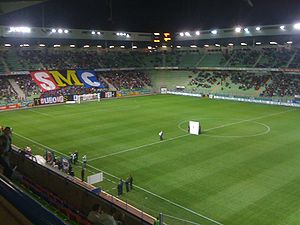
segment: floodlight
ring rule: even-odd
[[[182,32],[180,32],[180,36],[183,37],[184,35],[184,33]]]
[[[137,46],[132,46],[132,49],[137,49]]]
[[[197,48],[197,45],[192,45],[189,47],[193,48]]]
[[[271,40],[270,45],[277,45],[279,43],[272,41]]]
[[[159,33],[154,33],[155,36],[159,36],[161,34]]]
[[[65,34],[69,33],[69,30],[65,29],[64,32]]]
[[[83,48],[89,48],[91,46],[87,45],[84,45]]]
[[[261,45],[263,43],[259,42],[256,42],[256,45]]]
[[[241,27],[236,27],[235,30],[236,33],[240,33],[242,29]]]
[[[150,50],[152,49],[152,46],[150,46],[146,47]]]
[[[112,45],[108,47],[111,49],[115,47]]]
[[[210,32],[214,35],[215,35],[219,32],[217,30],[213,30]]]
[[[176,46],[176,48],[181,48],[181,46]]]
[[[294,24],[293,28],[294,26],[294,29],[299,30],[300,30],[300,23],[295,23],[297,24]]]
[[[280,27],[281,30],[285,30],[285,26],[283,25],[281,26]]]
[[[59,34],[63,33],[63,30],[62,29],[58,29],[58,33],[61,33]]]
[[[39,44],[39,47],[45,47],[45,44]]]
[[[101,31],[100,33],[98,30],[97,35],[101,35]]]
[[[210,46],[207,44],[205,44],[204,47],[208,48]]]
[[[54,48],[58,48],[62,46],[58,44],[54,44],[53,46]]]
[[[230,46],[234,46],[234,44],[232,43],[227,44]]]
[[[10,27],[10,28],[8,32],[12,32],[23,33],[31,33],[31,28],[30,27],[26,27],[22,26],[23,27]]]
[[[75,48],[75,46],[76,45],[72,44],[71,43],[70,48]]]
[[[121,48],[125,48],[125,46],[123,45],[121,46],[119,47]]]
[[[221,47],[221,45],[219,44],[215,44],[216,47]]]
[[[27,44],[23,44],[24,47],[29,47],[31,45]]]
[[[94,31],[92,31],[91,34],[94,35],[97,33]]]
[[[166,45],[162,45],[162,48],[167,48],[167,46]]]
[[[3,45],[6,47],[11,47],[11,44],[7,44],[9,43]]]
[[[102,46],[101,45],[97,45],[97,48],[102,48]]]
[[[249,28],[244,28],[244,30],[246,33],[250,33]]]
[[[20,47],[23,47],[25,45],[21,44],[20,43]]]
[[[185,32],[185,36],[189,37],[190,36],[191,36],[189,32]]]
[[[261,30],[261,26],[260,28],[259,26],[255,28],[257,30],[255,31],[260,31]]]
[[[247,46],[247,43],[242,42],[241,45],[243,46]]]
[[[200,35],[200,31],[196,31],[195,33],[198,37]]]
[[[53,28],[51,31],[52,33],[56,33],[57,31],[57,30]]]
[[[287,44],[293,44],[293,42],[292,41],[288,41]]]
[[[130,34],[126,34],[126,38],[130,38]]]

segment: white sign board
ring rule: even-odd
[[[103,181],[103,173],[101,172],[102,173],[98,173],[87,177],[87,181],[89,184],[93,184],[98,183]]]
[[[199,122],[193,121],[189,121],[189,130],[190,134],[199,135],[199,129],[200,125]]]

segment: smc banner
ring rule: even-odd
[[[44,92],[55,90],[68,86],[81,86],[87,88],[103,88],[104,86],[103,84],[99,82],[96,76],[94,71],[84,70],[66,70],[60,71],[55,70],[51,71],[37,71],[31,72],[31,76],[33,80],[42,90]]]

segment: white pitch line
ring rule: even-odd
[[[219,225],[223,225],[223,224],[219,222],[201,214],[194,211],[181,205],[170,200],[154,193],[148,190],[143,188],[136,185],[133,186],[151,195],[169,203],[170,204],[175,206],[184,210],[200,217],[208,220],[214,223]],[[13,134],[29,141],[37,145],[39,145],[55,152],[64,156],[65,156],[69,157],[65,154],[55,150],[34,140],[24,136],[15,132],[13,132]],[[114,175],[99,169],[91,165],[87,164],[89,167],[97,171],[102,172],[116,179],[120,180],[121,179]],[[185,134],[185,136],[189,135],[190,134]],[[180,136],[176,137],[174,138],[179,138]]]
[[[295,109],[291,109],[293,110],[287,110],[282,112],[270,114],[267,115],[254,118],[243,120],[237,122],[231,123],[226,124],[212,128],[210,128],[203,131],[209,131],[221,128],[226,127],[233,125],[234,125],[246,122],[250,122],[252,121],[261,119],[266,118],[273,116],[282,114],[287,113],[291,111],[295,111]]]
[[[143,145],[135,147],[128,149],[123,150],[109,154],[93,158],[88,161],[91,162],[100,159],[106,158],[112,156],[118,155],[124,153],[140,149],[146,147],[170,141],[184,137],[189,135],[190,134],[186,134],[184,135],[183,135],[168,139],[163,141],[159,141]],[[289,110],[281,112],[258,117],[244,120],[238,121],[239,122],[230,123],[215,127],[204,130],[204,132],[205,132],[217,129],[234,125],[246,122],[250,122],[256,120],[265,118],[285,113],[292,111],[295,111],[295,109],[290,109],[292,110]]]
[[[105,155],[90,159],[89,162],[94,161],[98,159],[100,159],[112,156],[124,153],[131,151],[132,151],[146,147],[148,147],[154,145],[163,143],[178,139],[182,138],[183,137],[189,136],[189,134],[186,134],[178,136],[172,138],[161,141],[159,141],[143,145],[139,146],[124,150],[120,151]]]

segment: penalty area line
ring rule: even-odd
[[[204,215],[196,212],[179,204],[172,201],[159,195],[152,192],[139,186],[135,185],[134,186],[134,187],[149,194],[170,204],[200,217],[214,223],[219,225],[223,225],[223,224]],[[15,132],[13,134],[31,142],[35,144],[53,151],[61,155],[66,156],[68,156],[67,155],[61,152],[55,150],[50,147],[40,143],[34,140],[24,136]],[[118,180],[120,180],[120,178],[114,175],[99,169],[91,165],[87,164],[87,166],[99,172],[102,172]],[[173,138],[172,140],[182,137],[187,136],[190,134],[186,134]],[[170,140],[172,139],[167,139]],[[162,142],[157,142],[160,143]]]

